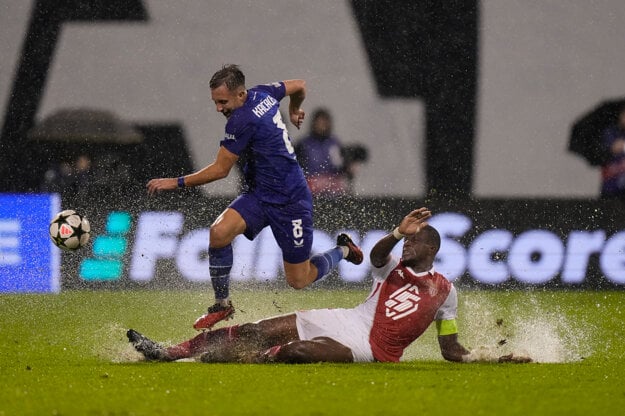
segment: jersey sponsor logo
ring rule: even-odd
[[[224,137],[225,140],[236,140],[235,135],[230,133],[226,133]]]
[[[276,99],[271,96],[268,96],[252,109],[252,111],[259,119],[275,106],[278,102]]]
[[[388,300],[385,303],[386,310],[385,311],[386,316],[394,320],[398,320],[407,316],[417,311],[418,307],[418,303],[420,300],[418,287],[409,283],[392,293]]]

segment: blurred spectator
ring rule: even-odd
[[[351,184],[360,166],[367,158],[367,153],[365,148],[361,146],[344,147],[338,138],[332,134],[332,116],[326,108],[318,108],[313,113],[310,132],[296,144],[295,151],[299,162],[303,170],[310,189],[313,195],[342,195],[351,193]]]
[[[62,161],[49,169],[45,172],[43,181],[40,188],[44,192],[50,192],[63,193],[70,192],[76,194],[85,190],[88,186],[91,180],[91,160],[89,156],[83,154],[79,156],[72,162]]]
[[[616,123],[605,129],[603,136],[603,144],[609,155],[606,162],[602,166],[602,182],[601,197],[605,199],[619,199],[625,202],[625,106],[620,111]]]

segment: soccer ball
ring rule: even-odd
[[[80,215],[75,210],[65,210],[55,215],[50,224],[49,229],[49,233],[52,240],[56,246],[64,250],[76,250],[86,245],[89,241],[91,228],[88,220]]]

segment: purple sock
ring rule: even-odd
[[[312,256],[310,260],[312,264],[317,267],[318,273],[315,281],[318,281],[325,277],[329,272],[331,270],[338,265],[338,264],[343,258],[343,253],[342,248],[338,246],[323,253]]]
[[[229,279],[233,261],[233,254],[232,245],[230,244],[222,248],[209,248],[209,269],[211,277],[211,281],[214,291],[216,299],[227,299],[229,296]]]

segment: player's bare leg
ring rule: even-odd
[[[212,337],[205,340],[203,345],[196,347],[195,354],[202,352],[201,358],[202,362],[227,362],[240,361],[249,362],[249,357],[257,354],[258,350],[264,350],[278,344],[285,344],[299,339],[296,324],[296,318],[295,314],[290,314],[266,319],[253,323],[248,323],[233,327],[233,331],[226,337],[219,338]],[[209,335],[220,330],[212,331],[204,334]]]
[[[311,340],[301,340],[295,341],[282,345],[275,346],[261,353],[257,357],[256,362],[303,363],[328,362],[346,363],[353,362],[353,355],[351,349],[340,343],[330,338],[324,337],[318,337]]]
[[[318,270],[316,266],[311,263],[309,259],[301,263],[291,263],[284,261],[283,263],[287,284],[294,289],[302,289],[308,286],[314,282],[318,274]]]
[[[344,259],[356,265],[361,264],[363,260],[363,254],[361,250],[352,240],[347,234],[342,233],[337,238],[337,243],[336,247],[325,252],[312,256],[310,259],[300,263],[291,263],[284,261],[285,276],[288,284],[295,289],[301,289],[324,277],[337,265],[340,260]]]
[[[233,258],[232,247],[231,243],[235,237],[245,231],[246,226],[245,222],[239,213],[231,208],[227,208],[212,224],[210,230],[210,243],[209,252],[211,281],[215,294],[215,304],[210,306],[205,314],[198,318],[193,325],[196,330],[209,329],[219,321],[231,319],[235,310],[229,298],[229,281]]]

